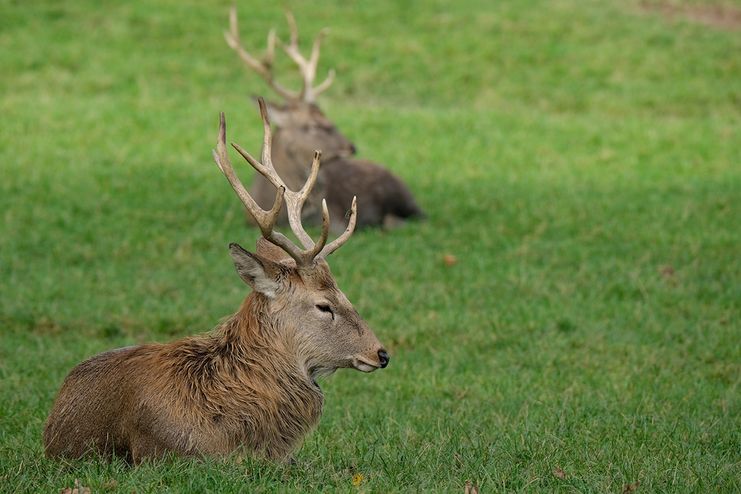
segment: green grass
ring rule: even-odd
[[[262,131],[249,94],[269,94],[259,78],[246,72],[222,40],[229,3],[181,2],[25,2],[0,0],[0,487],[15,492],[54,492],[78,479],[95,492],[257,492],[261,491],[462,492],[466,478],[488,491],[618,492],[639,481],[639,492],[738,492],[741,488],[741,318],[741,34],[643,10],[639,1],[622,1],[290,2],[305,38],[330,25],[320,70],[336,66],[339,78],[321,102],[326,113],[357,143],[360,155],[385,164],[409,182],[430,219],[393,232],[361,231],[330,260],[339,283],[394,356],[389,369],[370,375],[342,371],[323,383],[327,403],[321,424],[298,452],[295,467],[258,462],[172,460],[136,468],[94,460],[68,465],[43,458],[42,427],[62,378],[79,361],[105,349],[206,331],[238,307],[247,290],[235,274],[225,246],[232,240],[251,246],[258,233],[245,227],[240,205],[209,156],[216,139],[218,111],[226,110],[232,139],[257,151]],[[239,1],[244,44],[261,48],[269,25],[286,32],[279,6]],[[445,253],[458,257],[453,267],[442,262]],[[364,475],[359,487],[350,482],[355,473]]]

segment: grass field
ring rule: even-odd
[[[390,368],[370,375],[344,371],[323,382],[326,404],[321,424],[298,451],[294,467],[260,461],[172,460],[136,468],[99,461],[65,464],[44,459],[41,438],[44,421],[64,376],[77,362],[105,349],[205,332],[237,308],[248,290],[235,274],[225,246],[233,240],[251,246],[259,233],[246,227],[239,202],[211,160],[220,111],[226,111],[232,139],[257,152],[262,130],[249,94],[270,95],[260,79],[246,71],[222,40],[229,4],[191,1],[71,2],[0,1],[0,492],[56,492],[78,480],[96,492],[314,492],[461,492],[467,478],[486,492],[739,492],[741,488],[741,33],[738,26],[697,22],[691,17],[711,3],[673,1],[673,15],[637,0],[288,2],[307,37],[330,25],[320,67],[338,69],[337,82],[321,101],[323,109],[357,145],[360,156],[382,162],[409,182],[430,219],[392,232],[361,231],[330,260],[338,282],[393,355]],[[238,1],[244,44],[261,49],[269,26],[287,32],[279,4]]]

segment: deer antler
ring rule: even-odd
[[[317,96],[330,87],[334,79],[335,73],[331,68],[326,79],[317,86],[312,86],[316,75],[316,70],[319,58],[321,42],[328,31],[325,29],[321,30],[314,40],[310,57],[307,59],[300,53],[298,42],[299,38],[297,25],[294,16],[290,11],[286,11],[286,17],[290,30],[290,42],[287,46],[278,37],[278,41],[285,52],[296,64],[299,68],[303,79],[303,86],[300,93],[300,98],[306,102],[314,102]]]
[[[230,30],[224,34],[227,43],[251,69],[258,73],[279,95],[289,100],[298,100],[313,104],[319,95],[330,87],[335,77],[335,72],[332,68],[323,82],[316,86],[313,85],[320,53],[321,42],[326,34],[326,30],[320,31],[314,41],[310,57],[306,59],[300,52],[298,45],[298,31],[295,19],[290,12],[286,10],[286,17],[290,32],[290,43],[286,46],[276,35],[274,29],[270,29],[267,40],[267,47],[265,55],[259,60],[253,56],[242,47],[238,32],[236,7],[231,7],[230,12]],[[287,89],[274,80],[273,67],[276,41],[280,44],[284,51],[297,65],[302,77],[302,87],[300,91],[296,92]]]
[[[287,99],[296,99],[300,95],[285,88],[274,80],[273,69],[275,50],[276,37],[275,30],[271,29],[268,34],[266,52],[260,61],[243,48],[240,40],[238,28],[236,7],[231,7],[229,17],[230,25],[230,30],[224,32],[224,36],[227,43],[251,69],[258,73],[278,94]]]
[[[257,160],[237,144],[231,144],[253,167],[277,188],[276,197],[273,206],[270,210],[263,210],[249,194],[235,173],[226,150],[226,126],[224,113],[220,113],[220,123],[217,147],[212,153],[215,161],[250,214],[258,225],[264,238],[282,249],[295,260],[298,266],[310,265],[316,258],[324,258],[336,250],[348,240],[355,228],[357,217],[357,201],[353,198],[347,229],[335,240],[327,245],[330,221],[326,200],[322,200],[322,229],[320,239],[315,243],[304,229],[301,220],[301,214],[304,203],[316,181],[319,169],[321,152],[315,151],[309,176],[302,188],[297,192],[290,190],[276,172],[271,157],[272,134],[265,101],[261,96],[258,100],[264,131],[261,161]],[[301,242],[303,249],[297,246],[283,234],[274,230],[275,225],[281,206],[285,200],[291,230]]]

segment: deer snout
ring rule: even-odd
[[[382,368],[386,368],[390,360],[390,357],[387,352],[383,349],[382,349],[378,351],[378,357],[381,369]]]
[[[387,367],[390,360],[390,356],[384,348],[379,345],[363,354],[357,354],[349,359],[352,367],[363,372],[372,372],[378,369]]]

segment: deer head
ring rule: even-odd
[[[353,197],[346,230],[332,242],[327,243],[330,219],[326,201],[322,201],[322,229],[319,239],[315,243],[301,225],[301,210],[316,180],[320,164],[320,153],[315,150],[308,179],[299,191],[289,190],[274,168],[271,155],[272,137],[267,107],[261,97],[258,102],[265,132],[260,162],[235,143],[231,145],[277,190],[272,208],[265,210],[256,203],[236,176],[226,151],[226,127],[224,113],[220,117],[220,129],[214,159],[262,233],[256,253],[251,253],[237,244],[230,244],[230,252],[239,276],[252,287],[261,304],[265,304],[271,320],[261,322],[261,329],[282,332],[282,339],[300,359],[303,366],[312,377],[333,372],[336,368],[351,367],[366,372],[387,366],[389,356],[374,334],[336,284],[325,258],[343,245],[353,233],[357,218],[357,203]],[[291,230],[300,242],[300,247],[274,228],[282,204],[285,203]]]
[[[318,85],[314,85],[320,53],[321,42],[326,34],[326,30],[321,30],[314,41],[311,53],[308,58],[300,53],[298,31],[294,16],[289,12],[285,12],[290,31],[290,42],[286,44],[277,37],[274,29],[269,30],[266,53],[259,58],[252,55],[243,47],[239,37],[236,8],[230,9],[230,28],[224,35],[227,43],[239,56],[250,69],[260,75],[277,94],[283,99],[283,103],[268,103],[269,116],[278,129],[275,136],[276,161],[280,164],[284,162],[308,163],[315,149],[321,149],[325,159],[350,156],[356,153],[355,145],[338,130],[336,126],[325,116],[316,103],[316,98],[331,86],[335,75],[334,70],[330,70],[325,80]],[[275,80],[274,70],[275,47],[277,43],[295,64],[301,75],[302,87],[298,90],[290,90]]]

